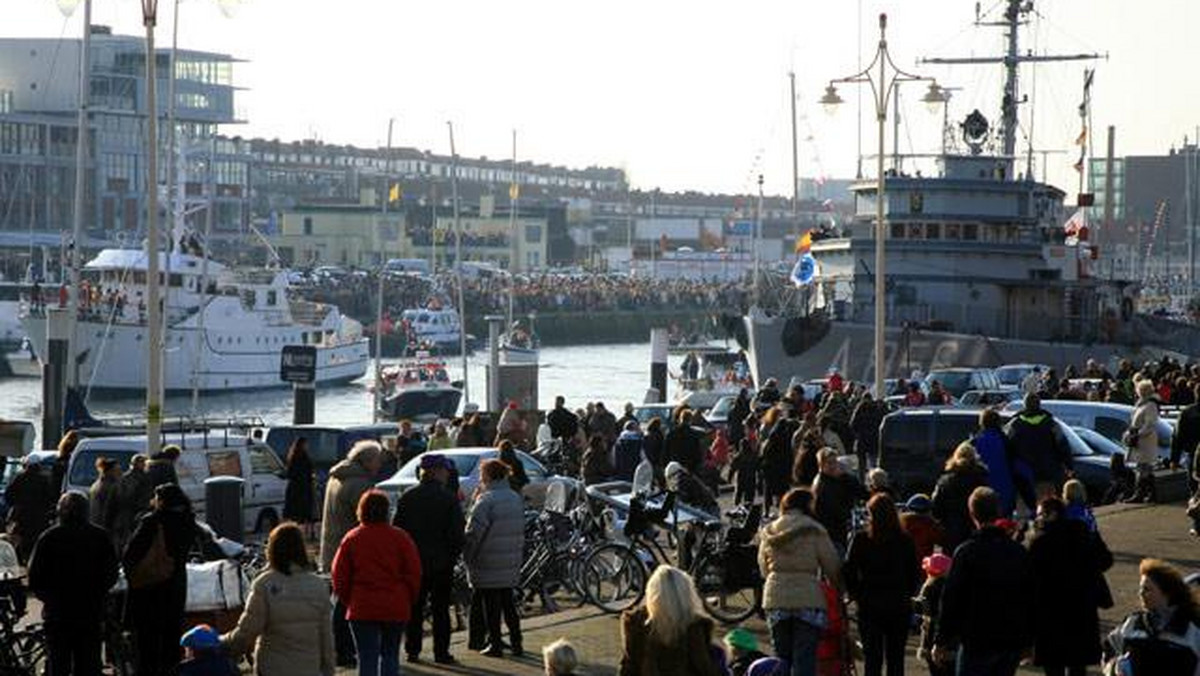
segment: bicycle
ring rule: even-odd
[[[548,507],[527,524],[526,542],[529,550],[522,566],[520,588],[524,608],[536,598],[547,612],[553,613],[565,607],[580,607],[589,599],[581,582],[584,559],[602,538],[602,528],[585,499],[567,512],[563,503],[559,509]]]
[[[585,561],[583,579],[589,600],[606,612],[619,613],[642,601],[649,572],[658,566],[673,561],[658,537],[656,525],[666,526],[669,539],[677,542],[675,562],[693,577],[697,592],[710,616],[723,623],[741,622],[760,609],[762,582],[758,574],[755,548],[749,544],[761,518],[760,508],[730,514],[740,521],[726,530],[719,520],[704,521],[699,526],[699,540],[692,544],[693,533],[679,537],[675,519],[668,520],[675,512],[675,495],[669,492],[660,508],[647,507],[648,499],[636,497],[630,503],[629,518],[623,531],[629,543],[613,542],[595,548]]]
[[[0,676],[37,676],[43,673],[46,667],[47,649],[47,640],[44,628],[41,624],[33,623],[27,624],[18,630],[17,626],[22,619],[11,599],[4,598],[0,605]]]

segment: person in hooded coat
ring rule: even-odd
[[[969,497],[976,488],[987,486],[987,468],[982,465],[974,448],[969,442],[962,442],[945,465],[945,473],[939,478],[932,497],[933,505],[932,515],[944,528],[944,543],[948,551],[952,552],[970,537],[974,529],[968,506]]]
[[[1103,574],[1113,563],[1112,555],[1098,533],[1091,533],[1085,523],[1067,517],[1065,504],[1057,498],[1050,498],[1042,501],[1038,511],[1039,530],[1032,540],[1029,550],[1035,584],[1034,662],[1045,669],[1048,676],[1084,676],[1088,665],[1100,664],[1101,651],[1098,609]]]

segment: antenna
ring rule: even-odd
[[[989,57],[951,57],[921,58],[918,63],[942,65],[966,65],[999,64],[1004,66],[1006,75],[1002,96],[1002,114],[1001,131],[1003,143],[1002,156],[1010,159],[1015,156],[1018,121],[1017,116],[1018,105],[1024,101],[1019,97],[1018,86],[1019,66],[1023,63],[1061,62],[1100,59],[1101,55],[1095,53],[1056,55],[1021,54],[1019,50],[1019,28],[1028,23],[1024,16],[1033,11],[1032,3],[1024,3],[1020,0],[1006,0],[1006,8],[1003,21],[982,21],[979,11],[979,3],[976,3],[976,25],[1005,28],[1006,54]]]

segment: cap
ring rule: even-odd
[[[445,456],[435,453],[423,453],[421,457],[419,468],[423,470],[431,470],[441,468],[445,468],[447,460]]]
[[[746,676],[785,676],[788,670],[788,663],[783,659],[776,657],[764,657],[754,661],[746,672]]]
[[[938,577],[946,574],[950,569],[952,562],[951,557],[941,552],[935,552],[935,553],[925,557],[922,562],[922,567],[926,574],[932,577]]]
[[[751,632],[746,629],[741,627],[737,627],[727,633],[724,638],[725,643],[731,647],[745,651],[758,651],[758,643],[757,639]]]
[[[475,413],[479,411],[479,405],[473,402],[469,402],[464,405],[463,410],[464,414],[471,414]]]
[[[925,494],[919,493],[911,496],[904,505],[908,511],[918,513],[928,513],[932,508],[932,503],[930,497]]]
[[[629,431],[635,431],[639,429],[639,423],[635,420],[628,420],[624,426],[624,430]]]
[[[180,644],[182,647],[196,649],[214,649],[220,647],[220,636],[210,625],[202,624],[194,627],[185,633],[181,638]]]

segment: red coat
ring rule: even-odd
[[[332,581],[335,594],[347,609],[346,620],[405,622],[410,619],[411,607],[419,592],[421,581],[421,569],[419,553],[415,543],[406,532],[387,523],[359,525],[348,532],[340,544],[332,564]]]

